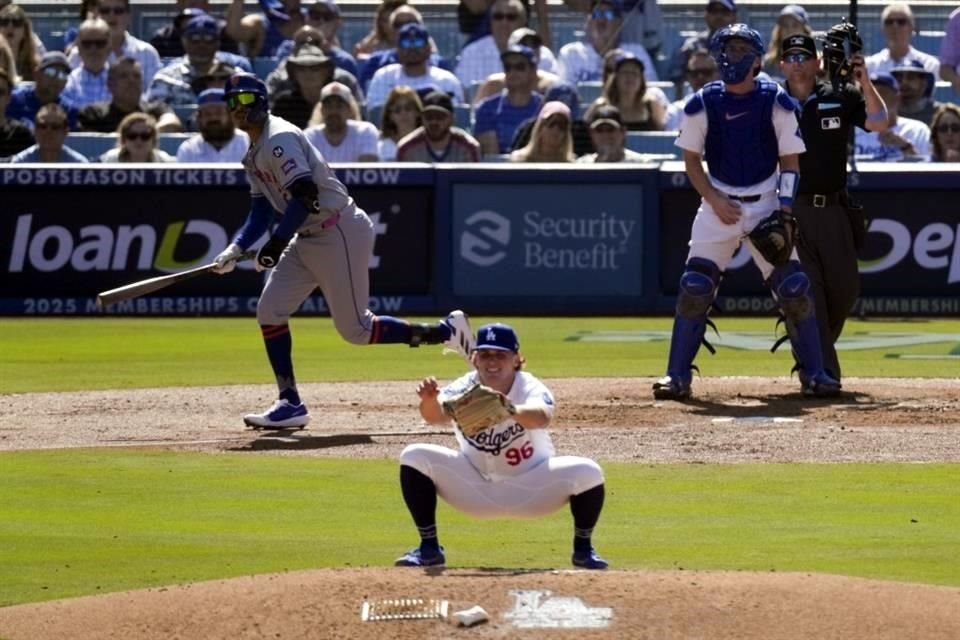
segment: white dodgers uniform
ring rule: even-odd
[[[369,262],[375,239],[373,224],[364,211],[357,206],[318,150],[313,147],[299,128],[283,119],[270,115],[265,123],[262,135],[249,149],[242,162],[249,175],[252,198],[265,197],[276,211],[283,212],[290,197],[288,189],[297,179],[308,178],[317,185],[318,195],[314,207],[282,254],[282,258],[270,273],[257,307],[258,322],[262,325],[283,325],[317,286],[321,289],[337,330],[347,341],[356,344],[369,344],[374,314],[367,309],[369,293]]]
[[[439,496],[456,509],[479,518],[513,517],[518,518],[538,517],[554,512],[569,501],[570,496],[580,494],[604,483],[603,472],[597,463],[587,458],[574,456],[557,456],[549,433],[546,428],[526,429],[510,418],[468,438],[457,425],[455,432],[459,450],[431,444],[412,444],[401,453],[400,463],[415,469],[432,480]],[[520,371],[516,374],[513,385],[506,397],[516,405],[537,405],[552,418],[555,407],[553,396],[547,387],[532,374]],[[438,399],[440,403],[463,392],[467,388],[480,380],[477,372],[473,370],[441,389]]]

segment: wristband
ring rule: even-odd
[[[780,172],[778,186],[779,196],[779,201],[782,207],[792,207],[798,186],[799,178],[799,172],[790,170]]]
[[[867,113],[866,120],[869,122],[880,122],[888,120],[888,113],[886,109],[884,109],[876,113]]]

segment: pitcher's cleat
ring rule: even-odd
[[[246,425],[255,429],[277,430],[290,429],[304,429],[311,419],[304,403],[294,405],[285,399],[278,399],[270,409],[262,413],[245,415],[243,419]]]
[[[829,398],[839,396],[842,388],[841,383],[826,372],[821,371],[808,378],[801,375],[801,392],[803,396],[814,398]]]
[[[575,551],[572,556],[572,563],[575,567],[592,570],[603,570],[608,568],[609,563],[598,555],[595,549],[592,548],[588,551]]]
[[[467,315],[462,310],[454,310],[442,322],[449,328],[451,333],[450,338],[443,342],[446,351],[449,350],[457,353],[469,363],[470,357],[476,346],[475,338],[471,329]]]
[[[656,381],[653,385],[653,394],[656,400],[685,400],[691,397],[691,384],[668,375]]]
[[[425,549],[422,547],[417,547],[409,551],[395,561],[395,566],[412,567],[441,567],[445,565],[445,557],[443,547],[436,549]]]

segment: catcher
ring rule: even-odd
[[[440,390],[436,378],[428,377],[417,386],[420,414],[428,424],[448,424],[453,419],[459,451],[433,444],[410,444],[400,455],[400,481],[402,494],[420,535],[421,544],[396,560],[396,566],[443,566],[446,559],[438,538],[436,519],[437,495],[459,511],[481,518],[531,518],[550,514],[569,502],[574,522],[572,565],[586,569],[607,569],[608,563],[595,552],[590,538],[603,506],[605,493],[603,472],[597,463],[584,457],[557,456],[547,429],[555,410],[554,399],[548,388],[532,374],[521,371],[524,363],[515,331],[508,325],[496,323],[480,327],[471,359],[474,369]]]

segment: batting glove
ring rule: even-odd
[[[220,275],[231,272],[235,268],[237,258],[241,255],[242,251],[240,247],[235,243],[231,243],[224,251],[217,255],[214,261],[215,266],[212,271]]]
[[[258,253],[256,258],[256,262],[259,267],[265,270],[275,267],[279,260],[281,255],[286,247],[287,242],[273,235],[261,248]]]

